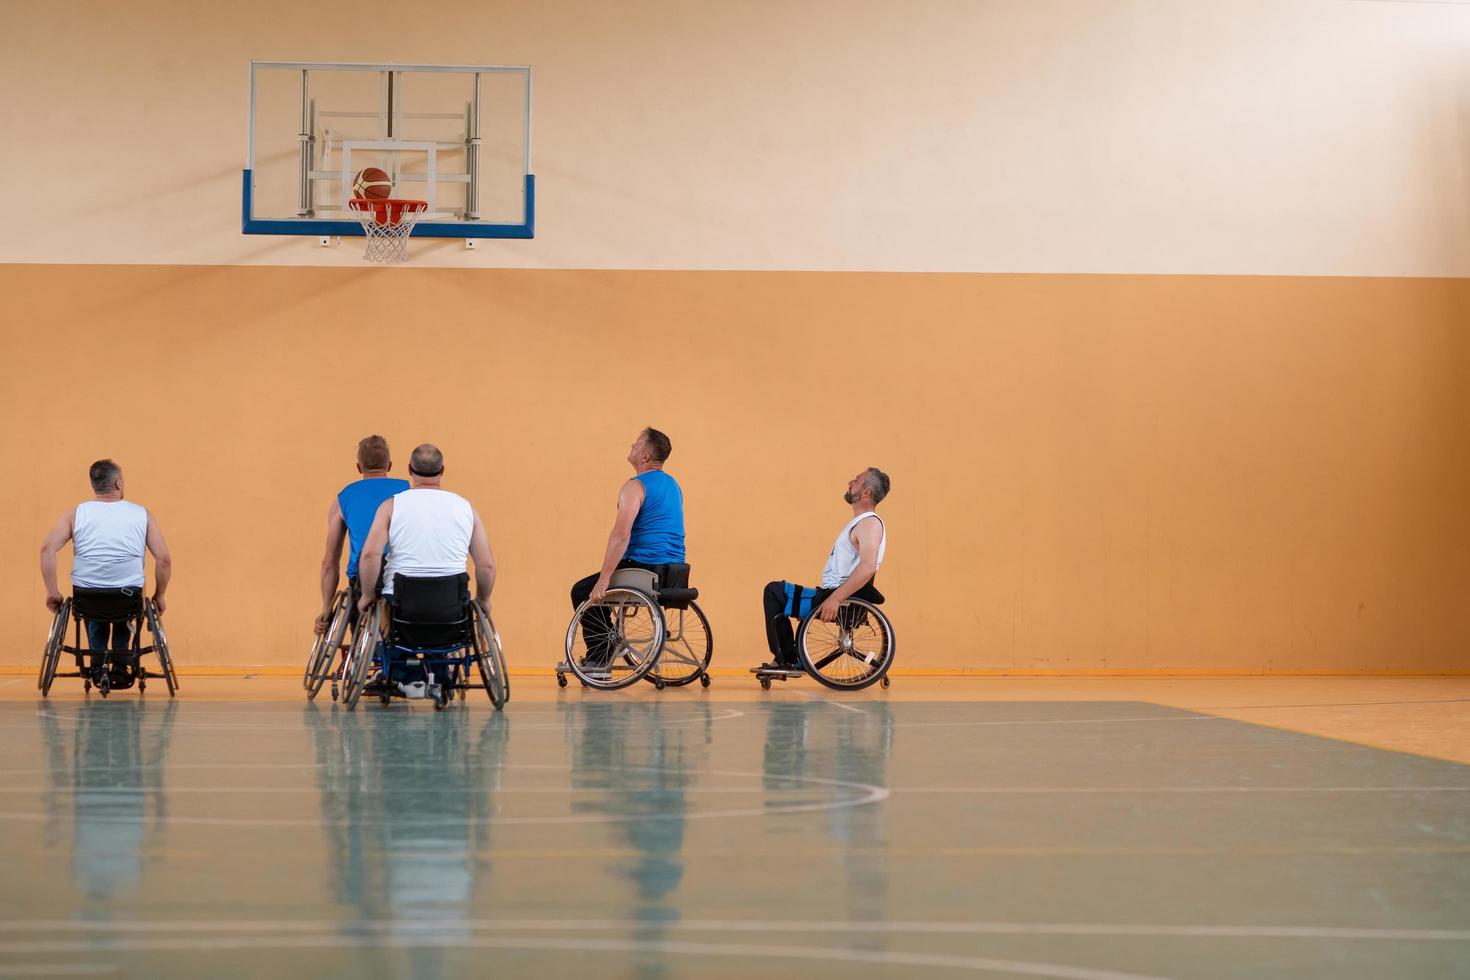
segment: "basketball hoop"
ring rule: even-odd
[[[365,258],[370,261],[384,263],[407,261],[407,242],[420,215],[428,211],[427,201],[385,198],[354,198],[349,201],[350,207],[356,214],[364,230],[366,241]]]

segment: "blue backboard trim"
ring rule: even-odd
[[[519,224],[503,224],[469,221],[443,221],[421,222],[414,227],[412,237],[418,238],[533,239],[535,224],[535,176],[527,173],[524,177],[524,222]],[[242,234],[361,237],[364,233],[360,223],[352,220],[304,218],[276,219],[257,219],[252,217],[252,171],[248,169],[242,171]]]

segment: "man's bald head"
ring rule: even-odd
[[[418,446],[413,450],[409,465],[410,473],[416,476],[430,478],[435,478],[441,475],[444,467],[444,461],[442,452],[432,444],[425,443]]]

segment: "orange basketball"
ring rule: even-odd
[[[370,167],[359,171],[354,177],[352,183],[352,193],[354,198],[379,199],[391,197],[392,183],[387,173],[377,167]]]

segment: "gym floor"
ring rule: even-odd
[[[1470,974],[1470,678],[896,678],[892,689],[839,697],[801,680],[761,693],[749,678],[717,677],[713,688],[604,694],[556,689],[549,676],[514,676],[513,703],[497,715],[480,693],[438,714],[427,704],[365,704],[350,715],[326,699],[307,705],[296,679],[185,677],[179,698],[119,691],[104,701],[63,680],[43,702],[30,676],[0,676],[0,724],[9,748],[0,803],[3,918],[0,975],[265,975],[442,976],[493,972],[570,976],[596,955],[598,974],[626,976],[880,976],[965,973],[1020,977],[1444,977]]]

